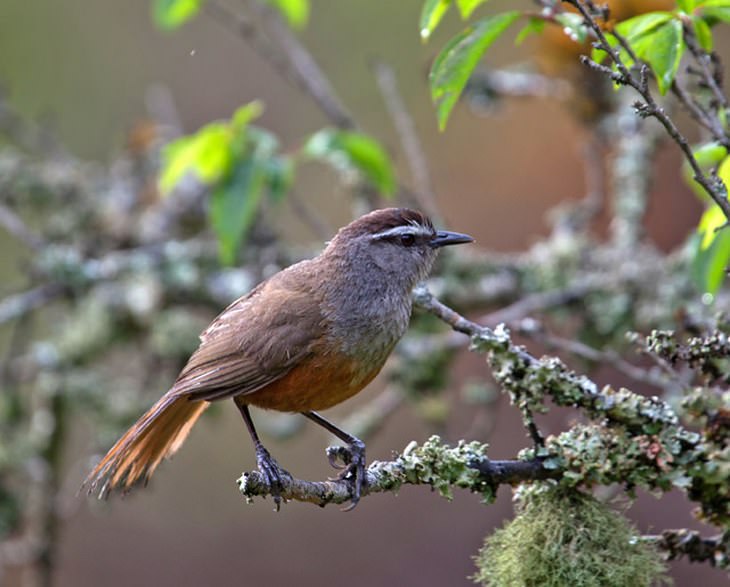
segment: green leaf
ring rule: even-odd
[[[419,21],[420,33],[422,41],[428,40],[444,16],[451,4],[453,0],[426,0],[423,5]]]
[[[681,21],[672,19],[653,31],[652,34],[644,34],[630,42],[638,57],[648,64],[656,76],[658,88],[661,94],[666,94],[676,75],[685,46],[683,38]]]
[[[467,20],[465,19],[469,18],[475,9],[482,4],[489,0],[456,0],[457,5],[461,15],[462,19]]]
[[[213,191],[210,206],[210,221],[219,243],[219,255],[222,265],[233,265],[236,261],[237,253],[241,242],[253,223],[257,211],[264,192],[265,178],[264,169],[256,157],[250,157],[236,166],[231,176],[230,180],[220,185]]]
[[[655,30],[675,17],[671,12],[651,12],[634,17],[620,23],[615,28],[617,33],[626,38],[629,42]]]
[[[697,162],[702,169],[707,169],[720,163],[728,154],[727,149],[722,145],[716,142],[709,142],[696,147],[693,147],[692,152]]]
[[[726,220],[724,215],[718,206],[712,205],[703,215],[698,228],[698,232],[692,240],[690,246],[693,254],[692,269],[692,277],[701,291],[715,294],[722,283],[726,274],[727,267],[730,262],[730,230],[724,229],[717,231],[716,229],[724,224]]]
[[[264,168],[268,190],[273,200],[277,202],[282,201],[292,186],[294,179],[295,168],[294,161],[289,157],[282,156],[271,158],[265,163]]]
[[[231,125],[234,131],[240,131],[245,129],[250,122],[260,117],[264,110],[263,103],[257,100],[255,100],[238,108],[231,117]]]
[[[295,29],[301,29],[305,27],[308,21],[310,9],[309,0],[259,0],[266,4],[270,5],[277,9],[284,17],[290,26]]]
[[[713,39],[710,27],[704,19],[697,17],[693,17],[692,22],[695,35],[700,46],[707,52],[711,52],[713,48]]]
[[[517,11],[512,11],[481,19],[451,39],[435,59],[429,77],[432,99],[437,108],[439,128],[444,129],[450,114],[474,69],[488,48],[521,14]]]
[[[155,23],[160,29],[167,30],[174,30],[195,16],[199,11],[202,5],[203,0],[153,0],[152,9],[152,16]]]
[[[697,0],[677,0],[677,5],[680,10],[688,14],[694,10]]]
[[[517,35],[515,40],[515,44],[518,45],[522,44],[527,37],[532,34],[541,34],[546,25],[545,20],[539,18],[531,17],[528,22],[520,31]]]
[[[702,8],[702,15],[705,20],[712,21],[707,24],[715,24],[716,21],[720,21],[730,23],[730,6],[724,7],[712,7]]]
[[[701,0],[697,5],[697,10],[699,10],[703,19],[711,26],[717,23],[718,21],[730,23],[730,0]]]
[[[303,148],[304,153],[310,157],[326,161],[336,169],[346,174],[351,174],[355,172],[369,181],[384,195],[393,195],[396,186],[395,175],[389,157],[379,144],[369,136],[360,133],[330,129],[324,129],[312,135]]]
[[[697,232],[702,236],[702,240],[700,244],[700,249],[705,250],[711,245],[719,233],[718,230],[727,221],[723,212],[720,207],[716,205],[711,205],[703,214],[697,228]]]
[[[226,123],[216,122],[204,126],[195,134],[178,139],[166,145],[162,152],[162,165],[159,181],[159,189],[163,195],[169,194],[182,178],[189,173],[193,173],[202,183],[213,184],[230,171],[232,160],[231,145],[232,135]]]

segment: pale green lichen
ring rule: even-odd
[[[479,471],[471,466],[485,459],[486,445],[475,441],[471,442],[460,441],[454,448],[444,444],[438,436],[433,435],[421,446],[412,442],[396,460],[405,480],[410,483],[431,485],[442,496],[450,500],[453,499],[453,487],[465,488],[481,493],[484,501],[492,501],[494,497],[493,492],[489,485],[481,480]]]
[[[475,582],[492,587],[646,587],[659,583],[670,583],[664,575],[665,567],[658,553],[648,545],[638,540],[637,533],[626,518],[590,496],[576,491],[545,484],[540,484],[521,494],[517,517],[488,537],[475,560],[478,569],[472,578]]]

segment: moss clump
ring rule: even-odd
[[[665,567],[658,553],[650,547],[636,539],[637,533],[625,517],[612,510],[592,497],[573,490],[551,486],[529,489],[523,493],[515,520],[486,538],[484,545],[475,559],[479,571],[471,578],[476,582],[491,587],[639,587],[670,582],[664,577]]]

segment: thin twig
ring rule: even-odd
[[[652,371],[633,365],[614,352],[596,349],[576,340],[566,339],[547,332],[535,319],[529,318],[515,325],[517,332],[541,343],[552,349],[562,350],[587,360],[598,363],[611,366],[623,374],[640,383],[646,383],[664,389],[667,385],[668,379],[658,375]]]
[[[211,0],[204,4],[205,13],[216,22],[246,42],[285,79],[312,97],[315,103],[332,123],[341,128],[353,128],[354,124],[351,117],[341,104],[327,80],[309,54],[281,21],[275,13],[267,7],[254,3],[250,4],[251,9],[261,12],[284,52],[270,42],[262,33],[259,26],[239,13],[231,10],[222,4]]]
[[[474,100],[478,106],[482,101],[487,106],[491,105],[496,99],[505,97],[516,98],[550,98],[565,101],[572,97],[573,90],[569,82],[530,71],[498,69],[482,69],[476,71],[470,78],[465,89],[465,94]]]
[[[353,129],[356,125],[351,115],[347,111],[328,80],[317,64],[311,54],[302,44],[283,21],[278,12],[263,3],[257,2],[247,2],[248,8],[261,16],[267,30],[282,50],[287,67],[299,87],[311,96],[320,109],[335,126],[342,129]]]
[[[727,109],[729,105],[728,100],[710,68],[711,56],[704,50],[699,45],[690,27],[685,25],[683,28],[683,37],[688,48],[693,57],[700,67],[702,72],[702,77],[704,82],[710,90],[717,104],[720,109]],[[727,137],[725,133],[721,133]]]
[[[61,284],[53,283],[46,283],[25,292],[8,296],[0,301],[0,324],[1,324],[20,317],[42,306],[59,297],[64,293],[65,289]]]
[[[695,181],[701,185],[712,199],[720,208],[730,223],[730,202],[723,184],[715,178],[709,177],[704,173],[696,159],[687,140],[678,129],[674,122],[659,105],[654,98],[647,83],[648,69],[645,64],[640,67],[638,79],[629,69],[620,57],[619,51],[611,46],[603,30],[591,15],[585,0],[563,0],[576,8],[583,17],[586,25],[597,39],[601,49],[607,52],[618,71],[614,72],[609,68],[596,63],[586,56],[581,56],[581,62],[608,75],[612,80],[622,84],[631,86],[640,94],[645,102],[635,104],[636,112],[643,117],[654,117],[660,122],[674,142],[679,146],[693,171]]]
[[[595,287],[587,283],[576,285],[567,289],[545,291],[527,295],[510,305],[480,317],[480,322],[491,326],[495,326],[500,323],[509,323],[522,318],[535,312],[569,304],[580,300]]]
[[[37,251],[43,248],[45,244],[43,239],[32,230],[27,225],[16,213],[5,205],[0,202],[0,224],[6,231],[33,251]]]
[[[398,90],[396,77],[392,67],[381,61],[375,61],[372,66],[377,84],[383,97],[386,106],[397,132],[406,157],[415,188],[414,196],[423,210],[435,219],[440,217],[429,174],[427,161],[420,141],[416,132],[413,120],[408,111]]]
[[[699,532],[685,529],[666,530],[659,535],[646,535],[641,537],[643,541],[647,542],[666,552],[670,561],[687,557],[690,562],[707,562],[712,566],[716,566],[720,568],[727,568],[730,563],[730,531],[712,537],[703,537]]]
[[[330,239],[334,233],[332,227],[327,224],[322,215],[314,213],[306,202],[297,194],[295,190],[290,190],[287,196],[287,202],[300,220],[309,227],[316,236],[321,240],[326,241]]]

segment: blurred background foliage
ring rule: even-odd
[[[637,358],[624,334],[661,327],[700,335],[727,301],[721,285],[730,248],[729,231],[714,231],[724,220],[697,196],[676,146],[663,139],[656,124],[636,127],[635,116],[613,116],[617,96],[604,79],[577,63],[578,53],[587,51],[577,14],[565,14],[559,27],[516,19],[509,10],[540,10],[535,3],[493,0],[472,13],[481,2],[416,0],[386,3],[323,0],[94,2],[75,0],[49,5],[3,0],[0,12],[0,194],[4,210],[0,270],[3,276],[0,423],[0,583],[24,585],[299,583],[303,585],[466,584],[483,537],[512,514],[508,489],[488,508],[465,494],[448,503],[420,488],[404,487],[398,495],[369,496],[351,515],[292,503],[276,516],[267,501],[248,507],[233,484],[241,471],[254,467],[253,453],[235,411],[222,406],[202,421],[178,457],[159,471],[150,487],[123,500],[98,504],[75,495],[94,454],[108,447],[124,427],[167,388],[215,312],[279,268],[317,251],[336,228],[369,207],[401,203],[424,207],[450,228],[476,235],[481,252],[444,258],[431,290],[463,311],[510,323],[534,351],[559,352],[601,382],[656,394],[650,380],[642,387],[614,362],[576,347],[624,351],[648,373],[648,360]],[[447,440],[489,440],[491,458],[513,457],[527,445],[521,415],[498,393],[481,358],[456,351],[466,341],[453,338],[429,317],[420,315],[381,382],[333,412],[334,419],[368,437],[369,458],[388,459],[410,441],[438,432]],[[330,474],[322,451],[327,439],[289,416],[260,414],[271,450],[294,475],[320,479]],[[676,527],[713,531],[694,518],[685,495],[675,489],[658,499],[641,492],[628,513],[644,534]],[[300,40],[341,99],[324,108],[305,83],[318,78],[304,62],[304,76],[281,66],[281,40]],[[704,168],[730,174],[727,151],[675,110]],[[686,372],[670,400],[689,403],[685,416],[700,426],[722,409],[699,394],[683,396],[693,379]],[[722,571],[678,561],[669,568],[677,583],[725,584]],[[616,22],[650,11],[675,9],[674,1],[612,1]],[[392,81],[419,141],[425,168],[415,165],[392,92]],[[642,54],[667,89],[680,64],[649,48]],[[570,427],[577,414],[557,409],[538,420],[545,435]],[[714,27],[713,49],[722,57],[730,54],[727,26]],[[486,49],[489,70],[472,44],[454,55],[465,35]],[[527,328],[525,315],[540,314],[549,330]],[[658,26],[676,32],[675,17],[662,18]],[[556,291],[564,295],[551,305],[540,295]],[[431,352],[423,342],[441,336]]]

